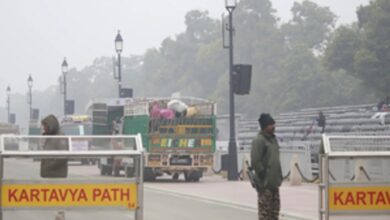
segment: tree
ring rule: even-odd
[[[380,96],[386,96],[390,94],[390,65],[390,1],[384,0],[371,1],[369,5],[359,8],[357,12],[358,16],[358,22],[357,26],[347,27],[340,27],[336,32],[329,46],[326,51],[324,62],[328,69],[333,70],[342,69],[362,80],[363,84],[369,88],[371,88]]]
[[[287,42],[293,44],[304,44],[309,48],[317,50],[321,52],[324,48],[325,44],[329,38],[334,27],[335,26],[336,18],[335,14],[331,12],[328,7],[319,7],[316,3],[306,0],[301,3],[295,2],[291,10],[293,15],[292,20],[286,24],[282,25],[282,30],[285,34]]]

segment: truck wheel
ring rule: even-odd
[[[199,182],[199,181],[203,174],[202,171],[193,171],[189,172],[185,172],[185,180],[188,182]]]
[[[111,167],[107,165],[101,164],[100,167],[100,174],[103,175],[112,175],[112,167]]]
[[[190,182],[191,180],[191,176],[189,172],[185,171],[184,173],[184,177],[186,182]]]
[[[90,159],[90,164],[94,165],[98,164],[97,163],[96,159]]]
[[[89,163],[88,159],[81,159],[81,164],[84,165],[89,165]]]
[[[134,177],[135,175],[134,168],[132,167],[126,167],[125,172],[126,177]]]
[[[152,168],[144,168],[144,181],[154,181],[156,180],[156,176]]]
[[[199,182],[200,178],[200,176],[193,176],[192,179],[193,182]]]
[[[178,180],[179,178],[179,173],[174,173],[172,176],[173,181],[174,180]]]
[[[118,167],[114,167],[114,175],[115,177],[119,177],[120,175],[120,168]]]
[[[201,171],[194,171],[193,174],[194,175],[193,178],[194,182],[199,182],[200,178],[203,176],[203,172]]]
[[[100,165],[99,170],[100,168],[100,175],[105,176],[103,175],[107,175],[106,174],[105,166],[104,165]]]
[[[103,165],[106,167],[106,171],[107,175],[112,176],[113,169],[112,166],[108,165]]]

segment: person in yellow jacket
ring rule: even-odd
[[[258,220],[276,220],[279,218],[280,204],[279,188],[283,179],[280,161],[279,146],[275,134],[275,120],[268,114],[261,114],[259,120],[261,130],[252,143],[251,156],[251,166],[255,172],[255,179],[258,189]]]
[[[67,159],[41,159],[41,177],[50,178],[63,178],[67,177],[68,170]],[[42,135],[46,135],[51,136],[61,135],[60,129],[60,125],[57,119],[54,115],[50,115],[46,117],[41,121],[44,130]],[[43,150],[47,151],[54,150],[68,150],[67,138],[47,138],[44,143]]]

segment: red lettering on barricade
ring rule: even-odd
[[[34,202],[34,198],[36,203],[37,202],[40,202],[39,195],[39,190],[37,189],[31,189],[30,193],[31,201],[32,202]]]
[[[41,189],[41,193],[42,191],[44,196],[43,201],[46,202],[47,202],[47,194],[49,191],[49,189]]]
[[[377,192],[371,191],[367,192],[368,196],[369,194],[370,200],[370,205],[374,205],[374,194]]]
[[[101,190],[97,188],[94,188],[93,191],[93,201],[96,201],[98,196],[99,198],[101,195]]]
[[[58,202],[59,201],[58,196],[56,190],[51,190],[49,201],[52,202],[57,201]]]
[[[127,207],[132,210],[135,206],[130,204],[137,204],[137,189],[135,184],[125,184],[46,184],[36,184],[32,185],[24,184],[17,184],[3,185],[2,206],[11,208],[32,207],[71,207],[76,206],[87,207],[98,206]]]
[[[384,199],[384,197],[383,192],[379,192],[377,196],[376,205],[380,205],[380,203],[383,203],[381,205],[385,205],[386,203]]]
[[[18,197],[17,199],[16,194],[18,190],[16,189],[9,189],[8,192],[8,202],[14,202],[12,201],[18,202]]]
[[[357,202],[357,205],[360,205],[360,202],[365,205],[366,205],[366,200],[365,202],[366,197],[366,193],[364,192],[357,192],[356,194],[357,200],[356,198]]]
[[[334,192],[334,204],[337,205],[338,205],[339,202],[341,205],[344,205],[342,198],[343,192],[339,192],[338,194],[338,192]]]
[[[29,202],[28,194],[27,193],[25,189],[23,189],[20,194],[19,201],[20,202],[24,200],[26,201],[24,202]]]
[[[76,189],[72,189],[74,190],[70,189],[69,191],[71,195],[72,199],[72,201],[75,201],[76,199],[76,194],[78,190]]]
[[[353,196],[352,192],[348,192],[345,202],[345,205],[349,205],[348,204],[351,203],[350,205],[355,205],[354,197]]]
[[[79,197],[77,201],[80,202],[82,200],[86,201],[84,202],[88,201],[88,199],[86,193],[84,189],[81,189],[80,192]]]
[[[59,189],[59,196],[61,201],[65,201],[67,197],[69,189],[64,189],[66,190]]]
[[[109,201],[111,201],[108,189],[104,189],[103,194],[101,200],[101,201],[105,201],[107,199]]]
[[[390,196],[389,191],[386,192],[387,204],[390,204]]]
[[[113,200],[116,201],[117,199],[117,194],[119,190],[118,188],[112,188],[111,190],[113,193],[113,198],[114,196]]]
[[[130,189],[128,188],[126,189],[122,189],[120,190],[121,196],[121,201],[129,201],[130,199]],[[126,199],[124,198],[125,196],[126,198]]]

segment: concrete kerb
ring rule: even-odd
[[[209,197],[191,194],[178,192],[171,190],[162,189],[158,187],[144,186],[144,189],[156,192],[163,193],[184,198],[191,199],[213,203],[223,206],[230,207],[257,213],[257,208],[233,202],[228,202]],[[304,216],[293,213],[282,211],[280,213],[280,220],[314,220],[314,219]]]

